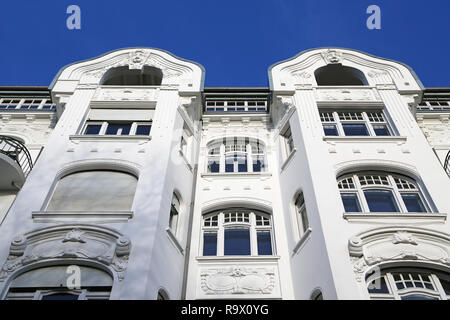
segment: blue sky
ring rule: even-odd
[[[426,87],[439,86],[450,86],[450,0],[411,1],[399,0],[291,0],[252,1],[246,0],[207,1],[191,0],[180,1],[162,0],[158,1],[76,0],[27,0],[1,1],[0,38],[0,85],[48,85],[61,67],[69,63],[94,57],[117,48],[143,46],[165,49],[180,57],[198,62],[206,68],[205,86],[268,86],[267,68],[274,63],[291,57],[304,50],[317,47],[333,46],[357,49],[382,57],[402,61],[413,68]],[[81,9],[81,30],[68,30],[66,26],[66,7],[76,3]],[[366,26],[366,8],[373,3],[381,8],[381,30],[369,30]]]

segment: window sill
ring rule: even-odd
[[[236,256],[197,256],[196,259],[199,263],[206,263],[229,262],[237,262],[235,261],[242,262],[277,262],[280,258],[280,256],[272,255],[274,256],[248,256],[238,255]]]
[[[153,138],[150,136],[133,136],[127,135],[129,136],[109,135],[70,135],[69,138],[70,140],[89,141],[115,141],[113,142],[122,141],[127,142],[132,141],[130,142],[137,141],[149,141]]]
[[[176,237],[173,233],[171,229],[168,226],[165,230],[168,237],[172,243],[181,254],[184,255],[184,251],[181,245]]]
[[[312,231],[313,230],[309,227],[302,236],[295,246],[293,250],[293,255],[297,254],[310,237]]]
[[[343,143],[348,142],[375,142],[390,143],[388,142],[397,143],[403,143],[407,141],[407,137],[405,136],[324,136],[322,141],[331,142],[339,142]]]
[[[294,148],[286,159],[283,163],[281,167],[281,172],[284,171],[287,166],[290,162],[296,152],[296,148]]]
[[[224,177],[228,178],[239,177],[269,177],[273,175],[269,172],[229,172],[227,173],[202,173],[201,176],[202,178],[215,177]]]
[[[105,223],[116,222],[126,222],[133,217],[133,211],[95,211],[91,212],[87,211],[33,211],[32,216],[34,222],[55,222],[55,220],[64,219],[62,220],[73,219],[89,219],[89,221],[93,220],[100,223],[104,221]]]
[[[408,212],[404,213],[398,212],[394,213],[390,212],[368,212],[364,213],[358,212],[347,212],[342,215],[348,222],[365,223],[394,223],[392,222],[401,223],[412,224],[435,223],[446,223],[447,213],[438,213]]]

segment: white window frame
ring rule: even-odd
[[[337,180],[338,187],[341,195],[344,194],[356,194],[362,213],[371,213],[364,194],[364,190],[371,190],[371,189],[391,191],[399,211],[396,213],[408,213],[408,211],[401,194],[413,193],[418,195],[425,209],[425,213],[432,213],[431,205],[424,195],[419,184],[413,179],[402,175],[378,171],[362,171],[340,176]],[[362,185],[360,179],[360,178],[365,176],[377,176],[386,178],[386,184],[370,184]],[[395,179],[401,179],[401,181],[406,181],[412,188],[408,189],[400,188]],[[353,188],[349,187],[343,187],[343,185],[347,179],[351,179],[353,182]]]
[[[294,199],[294,220],[296,223],[298,238],[299,239],[301,239],[305,234],[310,227],[310,225],[305,202],[304,193],[300,191],[296,195]],[[302,196],[303,200],[301,206],[298,206],[298,201]],[[305,222],[306,220],[306,224],[305,226]]]
[[[200,252],[200,256],[203,256],[203,246],[204,234],[215,232],[217,235],[217,243],[216,256],[224,256],[225,240],[225,230],[228,228],[245,228],[249,230],[250,240],[250,256],[259,256],[258,254],[257,231],[270,231],[272,256],[275,256],[275,251],[274,232],[272,226],[272,219],[271,215],[257,210],[253,210],[242,208],[231,208],[233,209],[228,209],[206,214],[203,216],[202,223],[201,241]],[[248,222],[244,221],[239,221],[225,222],[225,215],[230,213],[233,214],[235,213],[248,215]],[[217,215],[217,226],[211,226],[205,225],[208,218],[211,218]],[[258,217],[263,217],[263,225],[257,225]],[[232,257],[246,257],[249,255],[238,255]]]
[[[136,135],[137,127],[141,125],[149,125],[150,127],[150,131],[149,136],[151,133],[152,122],[150,121],[122,121],[127,123],[131,123],[130,133],[126,135],[122,135],[120,129],[116,135],[108,135],[106,134],[107,128],[110,123],[115,123],[120,121],[111,120],[107,121],[97,121],[87,120],[82,130],[82,134],[84,135],[88,135],[86,132],[88,126],[91,125],[101,125],[101,128],[98,134],[89,134],[89,135],[98,136],[112,136],[110,137],[119,136],[147,136],[145,135]]]
[[[343,127],[344,124],[364,124],[368,132],[368,135],[363,137],[381,137],[376,135],[374,128],[374,126],[385,126],[390,134],[386,136],[396,136],[392,126],[389,121],[384,108],[364,109],[360,109],[356,108],[352,110],[341,108],[336,109],[320,108],[319,111],[322,127],[329,126],[335,126],[339,136],[346,136]],[[330,135],[326,135],[323,130],[324,137],[333,137]],[[381,113],[381,117],[377,115]],[[339,115],[343,114],[343,116]]]
[[[280,136],[282,139],[282,146],[284,155],[284,159],[286,159],[293,153],[295,149],[295,145],[291,130],[290,125],[287,125],[280,134]]]
[[[253,159],[257,157],[262,158],[262,163],[261,170],[256,173],[268,172],[265,144],[259,139],[244,137],[231,137],[218,140],[216,140],[208,144],[208,151],[205,171],[209,173],[224,173],[228,174],[239,173],[253,173]],[[234,159],[245,158],[247,164],[246,171],[239,171],[239,161],[233,161],[233,171],[227,173],[226,169],[227,159],[231,158]],[[219,172],[211,172],[209,168],[209,164],[211,160],[218,160],[219,164]],[[253,154],[253,145],[257,144],[262,151]],[[214,149],[219,149],[219,153],[209,154]],[[231,140],[234,143],[230,143]]]
[[[181,201],[179,196],[174,192],[172,197],[170,210],[169,221],[169,227],[174,235],[176,236],[179,231],[181,205]],[[175,210],[177,214],[173,214],[173,210]]]
[[[374,281],[376,285],[377,279],[384,278],[389,293],[373,293],[369,292],[370,298],[374,300],[401,300],[402,297],[414,294],[418,294],[423,295],[441,300],[450,300],[450,294],[446,294],[440,281],[440,277],[437,275],[444,276],[442,272],[436,272],[436,271],[424,268],[390,268],[382,272],[379,278],[370,277],[366,280],[366,285],[368,288],[372,281]],[[409,278],[411,273],[419,273],[421,281],[415,280],[417,282],[421,282],[424,287],[424,281],[431,284],[434,288],[432,289],[417,287],[415,283]],[[405,279],[415,286],[413,287],[406,287],[404,280]],[[401,274],[401,281],[396,281],[393,275]],[[397,282],[402,282],[405,287],[402,289],[398,289]],[[424,280],[423,274],[430,278]]]

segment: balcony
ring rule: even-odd
[[[20,141],[11,137],[5,136],[0,136],[0,190],[13,190],[20,189],[24,182],[27,175],[31,170],[33,165],[31,156],[24,144]]]

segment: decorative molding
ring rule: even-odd
[[[343,59],[343,57],[342,52],[334,49],[329,49],[326,51],[322,51],[321,53],[323,58],[327,64],[335,64],[342,63]]]
[[[118,88],[110,87],[102,87],[97,89],[91,101],[155,101],[158,99],[159,91],[161,91],[157,88],[130,88],[116,87]]]
[[[66,259],[77,259],[99,263],[112,269],[116,274],[119,281],[123,280],[125,273],[131,248],[131,243],[129,239],[116,232],[111,229],[102,228],[97,226],[93,227],[85,225],[81,226],[64,225],[60,226],[36,230],[26,234],[15,236],[11,242],[9,254],[0,272],[0,282],[4,281],[12,274],[21,268],[34,263],[48,261],[53,263],[59,261],[63,262]]]
[[[332,102],[336,101],[343,102],[353,101],[360,102],[362,101],[367,102],[377,102],[382,103],[382,100],[378,93],[374,89],[360,88],[348,88],[344,89],[332,88],[315,88],[314,92],[316,98],[318,102]]]
[[[276,284],[275,281],[275,272],[273,267],[262,268],[254,267],[245,267],[231,266],[224,268],[215,268],[201,269],[200,275],[201,287],[204,293],[212,295],[237,294],[271,294],[273,291]]]

